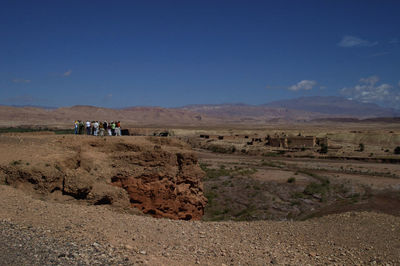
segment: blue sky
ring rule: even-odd
[[[174,107],[189,104],[247,103],[260,104],[276,100],[316,95],[335,95],[400,108],[400,1],[337,0],[297,1],[134,1],[14,1],[2,0],[0,8],[0,104],[59,106],[68,106],[80,104],[110,107],[141,106],[155,106]]]

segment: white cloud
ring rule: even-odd
[[[311,90],[317,83],[316,81],[312,80],[302,80],[296,84],[289,87],[288,89],[293,91],[304,90]]]
[[[353,87],[348,88],[346,87],[341,89],[340,93],[344,96],[356,100],[363,102],[370,103],[376,103],[395,108],[400,108],[400,90],[395,88],[391,85],[386,83],[378,85],[379,80],[379,76],[372,76],[360,79],[358,84]]]
[[[371,42],[367,40],[362,39],[354,36],[344,36],[340,42],[339,41],[338,46],[343,47],[347,47],[345,48],[352,47],[360,47],[358,46],[370,47],[374,46],[378,44],[378,42]]]
[[[29,83],[32,81],[30,80],[17,78],[12,80],[14,81],[12,82],[17,83]]]
[[[388,44],[395,44],[399,43],[399,42],[398,38],[394,38],[388,42],[390,43]]]
[[[360,81],[362,83],[369,84],[367,85],[373,86],[379,81],[379,77],[375,75],[365,78],[361,78]]]
[[[67,77],[71,75],[72,71],[73,70],[69,70],[65,72],[64,71],[63,76],[65,76]]]
[[[104,102],[102,103],[107,103],[111,101],[113,97],[114,96],[110,93],[109,93],[105,95],[102,100]]]

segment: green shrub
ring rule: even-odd
[[[296,179],[297,178],[291,177],[289,179],[288,177],[287,183],[295,183]]]
[[[394,154],[400,154],[400,146],[397,146],[394,150]]]
[[[307,186],[303,192],[306,195],[310,195],[319,194],[323,196],[324,195],[329,191],[329,182],[323,182],[319,183],[315,182],[313,182],[308,185]]]
[[[14,166],[19,165],[23,162],[20,160],[15,160],[17,161],[12,161],[10,164]]]
[[[213,204],[213,200],[218,197],[218,194],[212,191],[209,191],[204,194],[208,201],[208,205],[212,205]]]

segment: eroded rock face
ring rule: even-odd
[[[43,195],[52,195],[57,193],[93,204],[109,204],[118,207],[135,207],[144,213],[159,217],[165,217],[173,219],[200,219],[203,215],[207,199],[203,196],[203,188],[201,180],[204,175],[194,154],[183,144],[174,140],[153,138],[138,137],[108,138],[77,136],[54,136],[48,137],[36,136],[30,147],[37,160],[33,160],[28,150],[21,156],[24,147],[12,145],[16,155],[11,154],[11,158],[18,158],[18,161],[6,160],[0,161],[0,182],[22,188],[27,188]]]
[[[143,211],[156,217],[166,217],[174,219],[182,219],[186,220],[199,219],[203,216],[206,203],[206,199],[203,195],[203,189],[201,181],[203,173],[199,168],[197,164],[197,159],[192,153],[173,153],[159,150],[152,152],[147,151],[131,156],[130,159],[136,161],[136,168],[140,168],[141,171],[129,173],[120,173],[111,179],[114,185],[124,188],[129,194],[131,205]]]

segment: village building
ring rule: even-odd
[[[318,138],[314,136],[294,136],[290,137],[286,136],[279,136],[269,137],[269,135],[266,139],[267,143],[265,144],[274,147],[287,148],[291,148],[295,149],[298,148],[313,148],[317,146],[320,146],[324,145],[328,146],[328,141],[327,137],[319,138]]]

